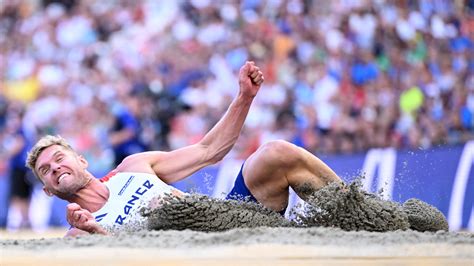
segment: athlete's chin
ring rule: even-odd
[[[75,178],[72,176],[71,176],[64,178],[58,185],[58,190],[62,191],[66,193],[73,193],[73,194],[79,190],[86,187],[87,184],[89,183],[87,179],[83,178]]]
[[[61,198],[64,199],[70,198],[72,196],[78,194],[76,193],[84,187],[82,186],[84,185],[75,183],[69,184],[66,182],[63,183],[58,186],[58,187],[56,195]]]

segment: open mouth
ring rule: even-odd
[[[58,179],[58,185],[65,177],[71,175],[68,173],[64,173],[60,175]]]

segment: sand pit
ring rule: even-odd
[[[0,240],[0,265],[134,265],[156,263],[163,265],[237,265],[241,264],[252,265],[298,265],[331,264],[366,265],[397,264],[406,263],[430,265],[430,264],[471,265],[474,258],[474,234],[470,233],[439,232],[395,231],[387,232],[345,231],[340,229],[315,227],[313,228],[260,227],[232,229],[227,231],[210,233],[187,230],[181,231],[142,231],[131,233],[123,233],[108,237],[95,235],[73,239],[52,238],[36,239]]]
[[[286,220],[279,214],[255,203],[213,199],[203,195],[192,194],[183,198],[170,197],[157,208],[142,210],[148,220],[146,227],[133,225],[111,236],[94,235],[77,238],[12,239],[3,237],[0,241],[0,265],[65,265],[101,265],[105,264],[122,265],[154,264],[167,265],[242,265],[297,265],[332,264],[364,265],[399,264],[441,264],[472,265],[474,258],[474,234],[467,232],[446,232],[447,224],[445,218],[436,208],[416,199],[411,200],[402,205],[362,191],[358,182],[347,185],[332,184],[316,192],[309,198],[307,206],[290,221]]]

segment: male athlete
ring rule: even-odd
[[[165,193],[182,194],[168,184],[182,180],[202,168],[220,161],[231,150],[239,135],[252,102],[264,80],[263,74],[253,62],[246,62],[239,72],[239,92],[222,118],[198,143],[169,152],[157,151],[142,152],[128,156],[113,170],[105,177],[99,180],[87,171],[88,162],[78,154],[60,136],[46,136],[39,140],[28,155],[27,164],[43,184],[45,193],[50,196],[55,195],[71,203],[67,207],[67,219],[72,227],[65,236],[75,236],[89,233],[108,234],[109,227],[119,227],[132,219],[140,208],[139,202],[146,202]],[[340,181],[339,177],[324,163],[306,150],[284,141],[272,141],[262,146],[245,161],[229,196],[243,196],[258,202],[267,207],[278,212],[284,211],[288,203],[289,187],[293,188],[300,197],[307,198],[308,188],[318,189],[333,181]]]

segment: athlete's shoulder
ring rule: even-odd
[[[110,180],[111,178],[115,176],[119,173],[117,169],[115,169],[111,171],[101,178],[98,180],[101,182],[106,182]]]
[[[123,177],[128,177],[132,176],[145,177],[149,178],[151,176],[156,177],[156,174],[154,173],[145,172],[137,171],[119,171],[118,169],[114,169],[107,174],[98,180],[101,181],[99,182],[105,183],[111,180],[121,179],[120,176]]]
[[[161,152],[157,151],[148,151],[146,152],[142,152],[133,154],[128,156],[117,166],[115,170],[119,172],[124,172],[145,173],[151,173],[151,174],[155,173],[152,166],[152,162],[157,156]]]

